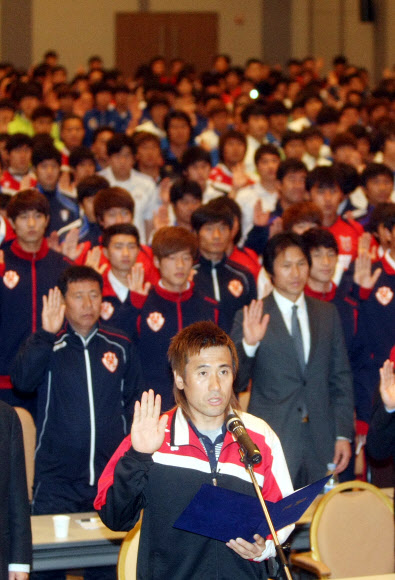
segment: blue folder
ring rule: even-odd
[[[240,537],[250,542],[254,542],[253,536],[257,533],[264,537],[268,536],[270,532],[260,502],[258,498],[204,483],[189,504],[173,525],[176,528],[225,542]],[[274,503],[265,501],[275,529],[278,530],[297,521],[303,514],[323,488],[330,477],[329,475],[315,482]]]

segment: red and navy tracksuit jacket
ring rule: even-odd
[[[61,272],[71,264],[64,256],[49,249],[45,239],[37,253],[28,253],[23,250],[16,239],[9,246],[4,248],[4,263],[0,267],[0,398],[10,404],[28,407],[32,411],[31,407],[27,399],[19,396],[13,391],[9,376],[10,365],[23,341],[27,339],[30,334],[41,327],[42,296],[48,294],[49,289],[57,285]]]
[[[218,322],[218,304],[195,290],[194,283],[190,283],[190,287],[182,293],[171,292],[163,288],[159,283],[151,290],[146,299],[135,293],[132,294],[135,305],[140,300],[141,309],[138,321],[139,339],[139,349],[142,366],[144,381],[146,388],[151,388],[162,396],[162,410],[165,411],[174,406],[173,387],[173,378],[167,358],[167,352],[172,338],[181,330],[192,323],[203,320]]]
[[[138,356],[132,342],[120,330],[103,328],[99,323],[87,338],[82,337],[66,322],[62,330],[56,335],[41,329],[31,335],[19,351],[11,370],[12,383],[22,391],[30,393],[37,390],[37,415],[36,422],[37,432],[35,462],[35,493],[40,482],[57,486],[61,497],[61,486],[84,484],[95,487],[102,471],[117,447],[130,429],[134,402],[141,397],[141,371]]]
[[[213,472],[206,452],[199,438],[179,408],[169,412],[164,442],[154,454],[139,453],[133,449],[130,436],[126,437],[111,459],[99,480],[98,491],[94,506],[107,526],[115,530],[130,530],[139,518],[140,512],[144,508],[137,568],[137,579],[146,580],[170,578],[174,580],[197,579],[214,580],[267,578],[264,565],[260,562],[245,560],[228,548],[224,542],[174,528],[173,525],[203,484],[214,485],[255,497],[255,492],[248,473],[240,461],[239,446],[230,433],[226,433],[215,471]],[[279,439],[269,426],[262,420],[246,413],[240,413],[248,433],[261,450],[263,461],[254,468],[258,483],[262,490],[264,498],[274,502],[292,493],[292,485]],[[280,542],[284,541],[293,527],[287,527],[279,533]]]
[[[138,338],[137,329],[137,320],[139,313],[139,309],[134,306],[131,300],[130,291],[125,301],[121,301],[115,292],[108,278],[109,269],[103,275],[103,291],[102,296],[101,319],[103,325],[114,327],[120,329],[124,332],[136,343]]]
[[[359,354],[359,363],[357,369],[354,373],[354,379],[356,383],[356,387],[364,397],[365,420],[369,421],[372,408],[372,403],[375,391],[380,379],[379,370],[388,357],[395,342],[395,270],[387,258],[388,250],[381,260],[375,263],[374,267],[380,267],[382,271],[368,298],[362,301],[360,306],[356,342]]]
[[[226,332],[230,332],[236,312],[248,304],[257,297],[255,279],[249,270],[231,260],[224,255],[221,261],[215,264],[201,255],[198,262],[193,267],[197,274],[193,277],[196,289],[218,302],[220,306],[219,324]]]

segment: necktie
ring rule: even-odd
[[[292,308],[291,331],[292,336],[295,346],[298,358],[302,371],[304,371],[305,367],[305,362],[303,340],[301,330],[297,313],[298,306],[293,304]]]

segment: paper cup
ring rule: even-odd
[[[66,538],[68,535],[69,526],[70,520],[70,516],[64,515],[54,515],[53,518],[55,537],[58,538]]]

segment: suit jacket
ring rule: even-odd
[[[30,509],[27,492],[24,451],[21,425],[18,417],[14,409],[0,400],[0,538],[0,578],[8,578],[8,567],[10,563],[31,565],[32,557],[32,543],[30,521]]]
[[[243,391],[252,377],[252,390],[248,411],[264,419],[270,425],[280,438],[291,475],[294,479],[303,458],[303,428],[302,418],[306,408],[309,418],[309,428],[312,436],[311,441],[317,460],[312,470],[319,478],[325,476],[327,463],[332,462],[336,437],[340,436],[353,439],[353,396],[352,377],[347,356],[340,319],[335,306],[306,296],[306,302],[310,328],[311,344],[308,362],[303,373],[299,363],[293,340],[286,327],[283,318],[272,294],[264,300],[264,313],[270,313],[270,320],[267,331],[256,352],[255,357],[247,357],[242,344],[242,311],[237,313],[232,333],[238,352],[240,363],[238,389]]]

